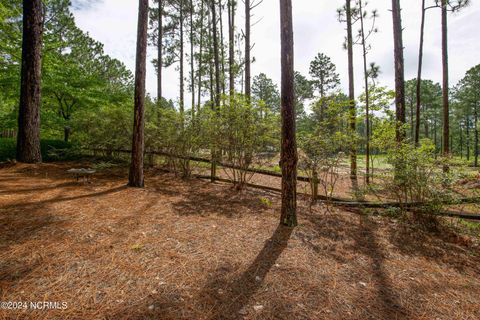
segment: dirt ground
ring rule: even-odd
[[[83,165],[76,163],[54,164],[6,166],[0,169],[0,301],[45,302],[67,303],[66,309],[56,308],[12,310],[0,310],[0,319],[480,319],[480,249],[475,239],[457,235],[446,229],[441,232],[428,232],[401,221],[334,209],[328,212],[320,204],[309,210],[307,201],[299,200],[299,226],[293,230],[278,226],[280,200],[278,195],[254,190],[237,192],[229,185],[194,179],[183,181],[170,174],[148,171],[145,189],[126,188],[126,169],[112,169],[96,174],[89,185],[74,181],[65,170]]]

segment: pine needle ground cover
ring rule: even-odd
[[[183,181],[169,174],[147,171],[145,190],[126,188],[125,168],[109,168],[96,175],[90,184],[77,183],[66,171],[73,167],[86,167],[83,163],[51,163],[39,165],[5,165],[0,171],[0,301],[41,301],[66,303],[66,308],[47,308],[43,310],[0,310],[0,319],[395,319],[480,319],[479,297],[480,287],[480,250],[476,238],[445,231],[439,233],[429,232],[399,220],[369,216],[336,208],[326,211],[320,204],[309,209],[308,198],[299,202],[299,226],[293,230],[278,226],[280,199],[277,194],[254,190],[236,191],[230,185],[194,179]]]

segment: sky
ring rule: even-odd
[[[345,25],[338,22],[336,10],[345,3],[341,0],[293,0],[294,39],[295,45],[295,69],[308,76],[309,64],[319,52],[329,55],[336,65],[341,81],[342,88],[346,91],[348,85],[347,62],[347,54],[342,45],[346,34]],[[81,6],[74,5],[72,9],[78,26],[104,45],[105,52],[111,56],[120,60],[133,72],[135,64],[136,36],[138,5],[137,0],[76,0],[85,4]],[[468,69],[480,63],[480,1],[474,0],[469,7],[458,13],[449,15],[449,42],[450,86],[456,84],[463,76]],[[279,0],[265,0],[253,12],[252,23],[257,22],[252,29],[253,55],[256,59],[252,66],[252,76],[263,72],[280,85],[280,43]],[[393,88],[394,84],[393,53],[393,37],[391,11],[391,0],[370,0],[367,9],[377,9],[379,16],[377,20],[378,33],[374,34],[370,39],[372,47],[368,54],[368,63],[374,62],[381,67],[380,84]],[[402,15],[406,80],[416,77],[418,58],[421,0],[402,0]],[[440,9],[430,9],[426,14],[423,78],[441,82],[441,46]],[[178,73],[173,66],[165,70],[163,84],[164,96],[168,99],[178,100],[179,90]],[[363,89],[362,80],[363,60],[360,46],[354,46],[355,64],[355,83],[357,96]],[[155,70],[151,62],[155,55],[155,47],[148,50],[147,92],[156,97],[156,77]],[[239,1],[237,24],[244,24],[243,2]],[[238,31],[244,26],[237,25]]]

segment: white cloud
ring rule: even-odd
[[[310,62],[319,51],[330,56],[336,65],[341,77],[343,88],[347,87],[347,57],[342,45],[345,34],[344,25],[337,22],[336,9],[345,3],[341,1],[293,0],[293,9],[295,44],[295,69],[307,75]],[[77,24],[94,38],[104,44],[106,53],[122,61],[133,71],[135,63],[135,53],[138,1],[132,0],[104,0],[80,9],[74,9]],[[455,84],[469,68],[479,63],[480,41],[478,30],[480,30],[480,3],[476,2],[462,12],[449,16],[449,49],[451,85]],[[256,60],[252,67],[253,75],[264,72],[278,83],[280,78],[279,0],[265,0],[262,4],[255,9],[253,21],[262,20],[252,28],[252,42],[256,43],[252,53]],[[393,49],[390,1],[380,0],[370,0],[369,9],[377,8],[380,15],[378,21],[379,33],[371,37],[372,49],[369,54],[368,61],[375,62],[381,66],[380,82],[393,88]],[[402,14],[404,32],[406,79],[416,76],[420,18],[420,2],[412,0],[402,0],[403,9]],[[437,8],[427,11],[425,42],[424,77],[441,82],[440,12]],[[163,84],[166,97],[176,100],[178,96],[178,72],[173,67],[166,69]],[[362,89],[362,64],[360,47],[355,47],[355,58],[356,93]],[[154,68],[150,62],[147,74],[147,89],[154,97],[156,93],[156,77]],[[243,2],[239,1],[237,23],[244,24]],[[154,48],[149,48],[149,61],[155,56]],[[239,29],[244,27],[238,24]]]

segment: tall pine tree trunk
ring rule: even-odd
[[[208,45],[209,51],[208,49],[209,63],[209,82],[210,100],[213,106],[214,103],[215,105],[214,84],[214,66],[213,59],[214,61],[213,55],[214,55],[212,35],[212,14],[210,8],[208,11]],[[210,1],[212,0],[208,0],[206,1]]]
[[[467,161],[470,161],[470,153],[471,147],[470,140],[471,142],[470,131],[470,116],[471,115],[467,114],[466,119],[466,155]]]
[[[179,64],[180,64],[179,68],[180,74],[180,115],[182,124],[182,128],[184,124],[184,106],[185,108],[184,89],[184,4],[184,0],[180,0],[180,5],[179,10],[180,20],[179,24],[180,32],[180,46],[179,50],[180,50]]]
[[[41,92],[41,73],[42,45],[43,29],[42,0],[23,0],[23,28],[22,51],[21,81],[17,141],[16,158],[18,162],[33,163],[37,163],[42,161],[40,146],[40,114]]]
[[[228,0],[228,7],[229,29],[229,93],[231,97],[233,97],[235,88],[234,85],[234,49],[235,41],[234,37],[235,19],[235,0]]]
[[[144,166],[144,121],[145,99],[146,60],[148,21],[148,11],[149,9],[148,0],[139,0],[138,26],[137,37],[136,63],[135,78],[134,109],[134,121],[132,147],[131,162],[128,185],[132,187],[144,187],[144,174],[143,170]]]
[[[212,0],[211,4],[212,18],[212,27],[213,41],[214,57],[215,79],[215,106],[216,108],[220,106],[220,95],[221,91],[220,82],[220,56],[218,36],[217,25],[217,14],[216,9],[215,0]]]
[[[463,128],[461,123],[459,127],[460,131],[460,158],[463,159]]]
[[[475,142],[474,149],[474,157],[475,155],[474,166],[477,167],[478,167],[479,147],[479,141],[478,122],[478,115],[477,102],[475,103],[474,114],[474,136],[475,134],[474,140],[475,138],[474,144]]]
[[[201,104],[202,81],[202,75],[203,69],[202,71],[203,61],[204,29],[204,0],[201,0],[201,4],[200,23],[200,34],[199,49],[198,70],[198,90],[197,95],[198,93],[197,102],[197,112],[201,111],[200,110]]]
[[[393,23],[394,45],[395,80],[395,99],[396,119],[397,123],[396,128],[396,139],[398,143],[402,143],[405,139],[405,133],[404,124],[406,123],[405,110],[405,94],[404,71],[403,39],[402,34],[401,11],[400,0],[392,0],[392,13]]]
[[[250,102],[251,96],[251,44],[250,40],[251,26],[251,7],[250,0],[245,0],[245,80],[244,78],[245,84],[245,96],[248,102]]]
[[[191,77],[191,110],[192,118],[194,117],[195,113],[195,78],[194,65],[195,61],[194,56],[194,28],[193,21],[194,9],[193,0],[190,0],[190,54],[190,63],[191,71],[190,69],[191,74],[190,79]]]
[[[418,68],[417,74],[416,93],[416,111],[415,132],[415,136],[414,141],[416,146],[420,145],[419,144],[420,123],[421,117],[421,81],[422,77],[423,55],[424,36],[425,16],[425,0],[422,0],[422,13],[421,18],[420,41],[419,45]]]
[[[220,107],[220,72],[219,49],[217,29],[217,25],[216,8],[215,0],[212,0],[211,3],[212,25],[213,41],[214,57],[215,79],[215,83],[214,108],[217,109]],[[212,152],[211,177],[212,183],[216,178],[216,164],[218,160],[218,152],[214,145]]]
[[[351,0],[346,0],[346,9],[347,31],[347,40],[348,62],[349,90],[349,118],[350,132],[352,138],[356,136],[356,109],[355,102],[354,79],[353,52],[352,20]],[[350,174],[352,179],[357,180],[357,157],[356,142],[352,141],[351,145],[350,154]]]
[[[225,64],[225,48],[224,43],[223,22],[223,11],[222,0],[218,1],[219,14],[220,36],[220,42],[219,46],[220,46],[221,57],[220,62],[221,60],[221,90],[224,96],[226,94],[226,90],[225,81],[226,77]]]
[[[280,163],[282,172],[282,194],[281,217],[281,223],[286,226],[293,227],[297,225],[296,207],[296,188],[297,168],[298,154],[297,156],[295,121],[294,74],[294,47],[293,34],[292,11],[292,4],[291,0],[280,0],[281,50],[281,98],[282,134],[281,157]]]
[[[447,8],[447,0],[442,0],[442,66],[442,74],[443,80],[442,82],[443,100],[443,155],[448,157],[450,153],[449,142],[449,82],[448,59],[448,49]],[[448,167],[446,164],[444,167],[444,171],[448,171]]]
[[[368,81],[367,58],[367,51],[365,35],[363,15],[363,11],[362,0],[358,1],[360,13],[361,33],[362,48],[363,58],[364,78],[365,94],[365,109],[366,113],[365,115],[366,137],[366,159],[365,157],[366,165],[366,171],[365,180],[366,184],[370,184],[370,122],[369,115],[370,117],[369,102],[369,86]]]
[[[160,106],[162,95],[162,86],[163,52],[163,0],[158,0],[158,23],[157,56],[157,99]]]

